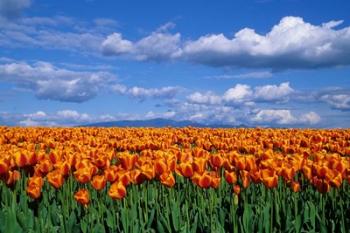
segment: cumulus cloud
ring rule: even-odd
[[[162,31],[166,29],[162,29],[151,33],[149,36],[143,38],[138,41],[134,42],[124,39],[120,33],[114,33],[108,36],[102,43],[102,50],[105,55],[120,55],[124,54],[129,56],[137,60],[145,60],[162,61],[167,60],[178,57],[181,53],[180,44],[180,37],[181,37],[179,33],[173,34],[164,31]]]
[[[12,22],[4,17],[0,17],[0,47],[10,48],[17,47],[23,48],[31,47],[47,49],[57,49],[98,55],[103,54],[107,56],[120,56],[130,59],[141,61],[154,61],[159,62],[176,60],[217,67],[266,69],[263,71],[249,72],[245,74],[230,75],[223,78],[267,78],[273,76],[270,71],[290,69],[309,69],[350,65],[350,27],[341,27],[343,20],[326,22],[320,25],[316,25],[306,22],[302,18],[290,16],[284,17],[265,34],[260,34],[250,28],[245,28],[235,33],[233,37],[229,37],[223,34],[208,34],[192,40],[182,38],[181,33],[170,32],[176,24],[170,23],[163,25],[146,36],[135,40],[126,39],[122,33],[115,30],[118,25],[115,20],[106,18],[98,18],[90,22],[86,22],[63,16],[55,16],[51,17],[25,17]],[[26,2],[29,0],[5,0],[0,3],[5,5],[9,2]]]
[[[240,103],[249,99],[253,95],[253,91],[252,91],[250,86],[242,84],[236,84],[234,87],[229,89],[224,93],[223,98],[226,102],[239,103]]]
[[[194,93],[188,96],[187,98],[189,102],[197,104],[206,104],[213,105],[220,104],[221,102],[221,97],[211,92],[202,93],[198,92],[194,92]]]
[[[321,117],[314,111],[304,112],[301,108],[294,112],[285,108],[285,103],[294,97],[296,91],[290,87],[289,82],[285,82],[278,85],[268,85],[252,87],[244,84],[237,84],[223,93],[222,95],[218,95],[210,91],[204,92],[195,92],[186,97],[187,102],[178,101],[170,103],[169,106],[180,115],[184,116],[188,119],[204,123],[207,122],[222,122],[237,125],[256,125],[273,126],[277,125],[294,126],[301,126],[316,125],[321,122]],[[282,109],[271,109],[271,102],[278,106]]]
[[[11,83],[13,83],[19,87],[32,90],[39,99],[46,99],[70,102],[84,102],[94,97],[104,87],[115,80],[115,76],[113,74],[106,72],[95,72],[77,71],[69,70],[57,67],[50,63],[44,62],[37,62],[33,64],[30,64],[22,62],[12,62],[14,63],[0,64],[0,80]]]
[[[253,106],[257,102],[283,102],[288,101],[290,96],[295,92],[293,88],[291,88],[289,82],[285,82],[278,85],[267,85],[254,87],[244,84],[236,84],[234,87],[230,88],[223,93],[223,95],[217,95],[210,91],[205,93],[196,92],[188,96],[187,95],[187,100],[191,103],[208,105],[212,105],[219,104]]]
[[[179,92],[180,88],[178,87],[169,86],[165,87],[157,88],[146,88],[134,86],[135,87],[128,87],[124,85],[118,84],[116,84],[112,86],[112,90],[118,94],[125,95],[141,100],[143,100],[147,98],[159,98],[170,99],[174,97]]]
[[[350,93],[340,93],[336,94],[332,93],[334,94],[327,94],[321,95],[320,100],[321,100],[329,104],[332,108],[340,110],[350,110]]]
[[[24,9],[29,7],[31,4],[31,0],[1,0],[0,3],[0,16],[2,16],[10,18],[17,17],[21,14]]]
[[[222,34],[214,34],[203,36],[196,40],[187,42],[183,50],[183,55],[189,60],[193,62],[214,66],[224,66],[254,68],[288,69],[299,68],[305,69],[312,68],[337,66],[338,65],[349,65],[350,51],[350,27],[346,27],[341,29],[335,29],[334,26],[339,26],[342,21],[335,22],[333,21],[320,25],[313,25],[304,21],[302,18],[289,16],[281,19],[281,21],[271,29],[271,31],[264,35],[256,33],[254,29],[245,28],[235,33],[234,38],[228,38]]]
[[[255,88],[255,99],[260,100],[271,101],[275,100],[280,101],[284,100],[290,96],[294,91],[294,89],[290,87],[289,82],[285,82],[278,85],[271,85],[259,86]]]
[[[316,124],[320,122],[321,118],[318,114],[314,112],[310,112],[296,116],[289,110],[283,109],[263,109],[258,111],[257,112],[251,119],[252,122],[265,124],[268,123],[275,123],[281,125],[306,124]]]
[[[198,103],[188,101],[178,100],[173,100],[167,103],[168,110],[176,113],[175,116],[177,120],[188,120],[205,124],[238,124],[240,123],[239,119],[244,119],[244,115],[246,115],[250,110],[246,108],[240,108],[240,109],[229,106],[225,106],[221,104],[206,105]]]
[[[109,35],[106,40],[103,41],[102,46],[102,50],[105,55],[118,55],[122,54],[129,53],[133,50],[133,44],[131,41],[125,40],[123,39],[121,34],[119,33],[114,33],[110,35]]]
[[[153,60],[162,61],[172,59],[178,59],[216,67],[264,68],[275,70],[294,69],[308,69],[346,65],[350,65],[350,27],[336,28],[341,25],[344,21],[332,21],[317,25],[306,22],[300,17],[287,16],[282,18],[278,24],[274,25],[268,33],[264,34],[259,34],[253,29],[249,28],[245,28],[235,33],[231,39],[223,34],[208,34],[194,40],[181,41],[181,33],[172,34],[165,30],[157,30],[146,37],[134,42],[122,38],[121,34],[117,33],[112,34],[106,38],[102,45],[103,50],[106,55],[119,55],[126,54],[133,59],[144,60]],[[269,77],[270,73],[258,73],[246,75],[237,76],[241,78],[250,77]]]

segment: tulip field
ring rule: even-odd
[[[125,232],[247,232],[350,232],[350,129],[317,130],[313,129],[270,129],[266,128],[244,129],[171,128],[43,128],[0,127],[0,232]]]

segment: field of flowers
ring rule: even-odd
[[[350,130],[268,129],[135,128],[32,128],[0,127],[0,232],[170,232],[350,232]]]

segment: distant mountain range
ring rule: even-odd
[[[123,120],[119,121],[101,122],[93,123],[85,125],[80,125],[83,127],[168,127],[166,126],[173,127],[188,127],[188,126],[204,128],[206,127],[211,128],[245,128],[249,126],[243,125],[239,125],[217,124],[206,124],[198,123],[190,121],[177,121],[168,119],[158,118],[154,118],[156,119],[142,120]]]

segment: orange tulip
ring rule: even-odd
[[[341,186],[343,179],[341,173],[338,173],[337,175],[330,180],[330,185],[334,187],[339,188]]]
[[[304,176],[309,180],[311,180],[312,176],[312,169],[308,166],[304,166],[302,169]]]
[[[61,175],[60,171],[54,170],[56,171],[53,171],[47,174],[47,179],[50,184],[57,189],[61,187],[62,186],[64,182],[64,178],[62,174]]]
[[[326,179],[324,178],[329,177],[329,175],[330,171],[328,167],[324,166],[319,166],[317,165],[315,166],[316,174],[319,177],[317,178]]]
[[[91,167],[92,164],[91,164],[90,160],[86,159],[76,159],[74,167],[77,170],[86,168]]]
[[[34,152],[32,153],[30,153],[28,157],[28,165],[31,165],[32,166],[36,164],[38,160],[38,157],[36,153]]]
[[[231,184],[235,184],[237,181],[237,177],[236,172],[230,172],[226,171],[224,172],[225,174],[225,178],[227,182],[227,183]]]
[[[258,170],[253,170],[255,171],[250,171],[250,177],[253,182],[257,184],[257,183],[261,182],[260,171]]]
[[[246,164],[245,158],[240,157],[239,156],[236,160],[235,166],[240,170],[245,170]]]
[[[102,190],[106,185],[106,180],[104,176],[102,175],[95,175],[92,180],[91,183],[92,187],[97,190]]]
[[[29,196],[33,199],[36,199],[40,197],[41,195],[41,191],[43,184],[43,178],[41,177],[30,177],[28,180],[27,186],[27,190],[26,191]]]
[[[169,171],[173,171],[171,172],[175,171],[176,167],[176,157],[174,156],[172,156],[166,160],[167,166]]]
[[[291,190],[292,188],[293,192],[299,192],[300,190],[300,184],[298,182],[294,181],[292,181],[290,185],[291,185]]]
[[[237,195],[239,195],[241,191],[241,187],[238,185],[234,185],[233,188],[234,193]]]
[[[295,175],[295,171],[294,168],[284,167],[281,170],[281,174],[280,174],[284,179],[286,181],[292,181]]]
[[[133,170],[131,173],[132,179],[131,179],[134,184],[141,184],[145,181],[146,181],[147,178],[140,170],[136,169],[138,170]],[[161,176],[164,174],[165,174],[164,172]]]
[[[193,183],[198,185],[199,178],[201,177],[201,174],[195,172],[190,179],[191,179]]]
[[[8,172],[5,177],[5,180],[7,185],[11,185],[13,184],[20,179],[21,175],[19,171],[15,170],[13,171],[8,171]]]
[[[330,191],[330,186],[328,182],[322,179],[320,179],[316,177],[315,177],[313,182],[317,189],[320,193],[326,193]]]
[[[74,195],[75,200],[79,203],[84,206],[87,206],[89,204],[90,200],[89,193],[87,189],[81,189],[77,191]]]
[[[162,184],[168,187],[173,187],[175,184],[175,179],[173,174],[171,173],[167,174],[169,173],[164,173],[160,176],[160,180]]]
[[[81,169],[80,169],[74,172],[74,175],[77,181],[81,183],[87,183],[91,180],[92,174],[91,169],[87,168],[83,168]]]
[[[203,174],[205,172],[206,168],[207,160],[204,158],[195,158],[193,164],[193,170],[198,173],[201,174]]]
[[[126,189],[124,185],[120,182],[114,182],[110,187],[109,192],[108,190],[108,195],[113,199],[121,199],[125,197],[126,195]]]
[[[56,151],[51,150],[48,157],[49,157],[50,160],[52,164],[55,164],[59,162],[60,158]]]
[[[182,163],[180,164],[179,165],[179,169],[181,173],[184,177],[189,177],[193,176],[194,172],[193,171],[192,165],[189,163]]]
[[[8,169],[8,164],[2,159],[0,159],[0,175],[7,173]]]
[[[160,175],[167,171],[167,165],[165,161],[163,160],[165,159],[159,159],[155,162],[154,167],[155,171],[157,175]]]
[[[245,162],[246,164],[245,169],[248,171],[255,170],[257,166],[256,167],[255,158],[252,156],[247,156],[246,158],[246,162]]]
[[[213,175],[211,175],[211,182],[210,186],[215,189],[219,188],[221,180],[221,177],[219,175],[215,174]]]
[[[215,189],[219,188],[221,180],[220,177],[212,177],[211,183],[210,187]]]
[[[16,165],[16,166],[20,168],[26,166],[28,164],[29,160],[27,154],[22,153],[19,151],[18,151],[14,153],[14,157]]]
[[[245,171],[246,170],[242,170],[241,169],[240,174],[242,181],[243,188],[247,188],[248,187],[250,183],[250,179],[249,172]]]
[[[270,169],[264,169],[262,170],[261,171],[261,179],[265,186],[269,188],[272,188],[277,187],[278,183],[278,177],[274,171]]]
[[[60,172],[63,176],[67,176],[69,174],[70,170],[70,166],[68,162],[67,161],[65,162],[61,162],[57,164],[56,165],[56,170],[59,170]]]
[[[104,175],[107,181],[111,183],[112,183],[116,180],[118,179],[118,167],[117,167],[113,165],[111,166],[105,170],[104,171]]]
[[[155,171],[154,166],[146,164],[142,166],[141,167],[140,169],[142,173],[148,180],[152,180],[155,176],[156,175]]]
[[[228,158],[225,158],[223,162],[223,166],[225,170],[230,171],[231,171],[235,168],[234,167],[230,162]]]
[[[118,174],[118,181],[122,183],[124,186],[128,186],[131,180],[131,178],[129,172],[121,171]]]
[[[104,168],[110,164],[110,162],[107,156],[98,156],[93,162],[97,167],[102,169],[103,168]]]
[[[134,167],[138,159],[138,156],[130,154],[125,154],[121,156],[120,155],[119,159],[123,168],[127,170],[132,170]]]
[[[342,174],[344,174],[346,170],[346,164],[342,161],[337,163],[336,163],[335,167],[334,165],[335,170]]]
[[[207,173],[203,173],[203,174],[199,176],[198,185],[199,186],[202,188],[209,188],[211,184],[212,178],[211,180],[211,176]]]
[[[211,156],[211,160],[210,160],[212,167],[216,168],[220,168],[223,164],[224,161],[221,155],[219,154],[214,154]]]
[[[53,166],[49,159],[45,159],[43,160],[42,160],[37,164],[35,168],[35,172],[39,174],[37,175],[44,175],[51,171],[53,168]]]

